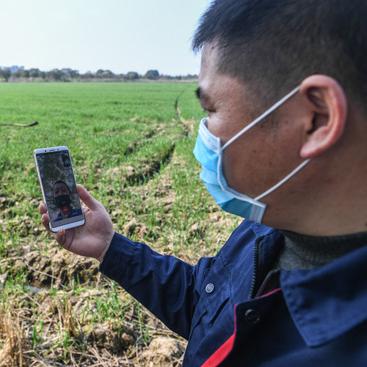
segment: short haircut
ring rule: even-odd
[[[54,187],[58,184],[62,184],[66,186],[70,194],[71,194],[71,191],[69,187],[66,182],[62,181],[63,180],[59,180],[55,182],[54,183],[53,187],[56,188]]]
[[[215,43],[219,50],[218,72],[232,76],[246,83],[254,93],[267,103],[281,97],[297,86],[307,77],[314,74],[323,74],[332,77],[342,85],[348,97],[352,97],[358,104],[364,106],[367,93],[367,0],[218,0],[214,0],[202,18],[193,41],[193,50],[198,51],[207,44]]]

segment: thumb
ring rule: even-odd
[[[97,209],[99,204],[97,200],[93,198],[87,190],[81,185],[77,185],[77,191],[81,199],[88,208],[93,211]]]

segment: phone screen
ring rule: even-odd
[[[41,182],[51,224],[52,229],[58,227],[84,220],[84,216],[81,207],[79,196],[76,189],[76,185],[70,157],[68,150],[40,153],[36,153],[36,158]]]

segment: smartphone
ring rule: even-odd
[[[77,192],[76,183],[69,150],[66,146],[37,149],[34,152],[34,157],[41,187],[43,198],[47,208],[50,220],[50,230],[55,233],[64,230],[81,226],[85,224],[85,218],[82,209],[79,196]]]

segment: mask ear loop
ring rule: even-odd
[[[297,174],[302,170],[310,163],[311,159],[307,159],[309,160],[306,160],[288,175],[284,178],[277,184],[256,198],[255,201],[259,201],[270,194],[275,191],[283,185],[290,180]]]
[[[275,111],[280,108],[283,104],[299,92],[300,88],[301,87],[297,87],[285,96],[266,111],[229,140],[221,149],[221,158],[225,149],[235,141],[247,132],[253,128],[264,120]],[[306,167],[310,163],[311,159],[307,159],[301,164],[288,175],[284,178],[277,184],[265,192],[252,200],[259,201],[269,195],[294,177],[298,173]],[[218,174],[220,168],[221,170],[220,163],[221,159],[219,159],[218,164]]]
[[[238,133],[233,137],[221,148],[222,152],[230,145],[236,140],[240,138],[241,136],[250,130],[265,119],[275,111],[281,107],[284,103],[298,93],[301,87],[297,87],[292,91],[276,103],[266,111]]]

